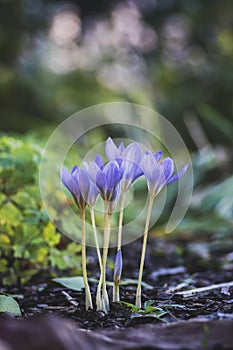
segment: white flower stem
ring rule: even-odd
[[[119,285],[120,281],[115,282],[114,280],[113,291],[113,302],[120,302],[120,296]]]
[[[122,232],[123,218],[124,210],[125,196],[126,194],[124,190],[123,189],[120,205],[119,223],[118,230],[118,238],[117,251],[121,250],[122,242]],[[120,279],[116,280],[118,281],[114,281],[113,290],[113,302],[120,302],[120,293],[119,289]]]
[[[81,243],[82,251],[82,268],[84,285],[85,289],[86,301],[86,310],[90,309],[88,308],[93,308],[92,301],[92,299],[88,282],[87,274],[86,261],[86,248],[85,225],[85,209],[81,209],[81,217],[82,229],[81,227],[82,239]]]
[[[125,191],[123,191],[122,194],[120,206],[119,222],[118,231],[118,241],[117,250],[118,252],[121,248],[122,242],[122,232],[123,216],[124,211],[125,195]]]
[[[103,304],[101,294],[102,277],[102,271],[100,274],[100,278],[98,283],[96,295],[96,305],[97,311],[102,311],[103,309]]]
[[[92,207],[90,207],[90,212],[92,224],[94,237],[96,248],[96,250],[98,258],[100,270],[101,272],[102,266],[102,260],[99,246],[97,234],[96,227],[95,219],[94,208]]]
[[[102,310],[103,306],[102,308],[101,290],[102,269],[102,259],[101,257],[99,245],[97,236],[96,225],[95,221],[94,208],[90,206],[90,212],[92,224],[94,237],[95,241],[96,249],[99,263],[100,271],[100,279],[97,287],[96,298],[96,302],[97,310]]]
[[[149,226],[150,220],[153,204],[153,197],[149,195],[149,199],[147,213],[144,231],[144,235],[143,242],[141,257],[139,273],[137,289],[136,294],[136,301],[135,306],[139,308],[141,308],[141,285],[143,272],[145,257],[147,241]]]
[[[105,203],[105,209],[104,218],[105,216],[104,225],[105,225],[104,232],[103,252],[102,261],[102,292],[103,310],[107,313],[109,310],[109,300],[106,287],[106,268],[108,252],[110,237],[111,214],[110,212],[109,214],[109,207],[108,203]]]

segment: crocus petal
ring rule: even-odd
[[[140,146],[137,142],[134,142],[127,146],[124,152],[124,159],[130,160],[131,161],[137,164],[139,164],[142,158],[143,154],[143,153]]]
[[[63,167],[61,171],[61,178],[64,185],[66,186],[73,196],[74,199],[76,203],[79,208],[84,208],[86,204],[85,200],[84,200],[80,191],[79,180],[79,170],[77,166],[74,171],[74,168],[71,174],[66,168]]]
[[[164,175],[164,179],[165,181],[171,177],[174,171],[174,163],[172,159],[168,157],[162,160],[160,165]]]
[[[98,165],[99,168],[102,168],[104,165],[104,161],[103,157],[102,157],[98,154],[96,154],[94,162]]]
[[[115,188],[112,194],[111,199],[109,202],[109,207],[108,209],[110,213],[113,213],[119,200],[121,191],[121,187],[119,183]]]
[[[166,181],[166,184],[172,183],[176,181],[183,176],[186,172],[189,165],[188,162],[182,169],[171,177]]]
[[[139,177],[143,175],[143,171],[141,167],[138,165],[134,164],[134,167],[133,165],[132,169],[131,184],[133,184]]]
[[[110,161],[110,162],[106,164],[103,170],[99,169],[96,176],[96,185],[103,199],[107,201],[111,201],[115,195],[115,190],[122,177],[123,169],[119,168],[118,164],[114,161]]]
[[[143,171],[147,181],[149,189],[151,190],[154,188],[157,181],[161,174],[160,166],[159,165],[154,157],[152,152],[150,152],[145,154],[141,162],[141,167]]]
[[[70,172],[64,167],[61,170],[61,178],[63,183],[71,193],[72,195],[76,197],[78,192],[79,188],[77,188],[77,184],[75,180],[73,178]]]
[[[140,163],[143,156],[143,153],[140,146],[137,142],[133,142],[135,143],[130,144],[125,150],[123,158],[122,166],[120,166],[124,169],[123,178],[125,190],[127,190],[133,182],[135,182],[137,178],[141,176],[143,173],[143,171],[140,166]]]
[[[157,161],[159,161],[161,159],[162,155],[162,151],[158,151],[157,153],[154,153],[154,156]]]
[[[122,167],[124,170],[122,181],[122,184],[125,191],[142,175],[143,175],[143,171],[141,167],[138,165],[128,160],[124,160],[122,166]]]
[[[76,170],[73,171],[71,175],[74,181],[75,181],[77,192],[75,197],[74,198],[79,208],[84,208],[86,204],[86,202],[81,192],[79,180],[80,174],[80,170],[77,166]]]
[[[120,156],[120,152],[121,153],[111,138],[110,137],[106,140],[105,149],[106,155],[109,161],[112,160],[113,160]]]
[[[85,199],[85,201],[88,197],[88,195],[90,187],[90,183],[89,174],[87,170],[82,168],[80,168],[79,175],[79,184],[82,195]]]
[[[71,173],[72,174],[74,172],[79,169],[77,165],[75,165],[72,170]]]
[[[93,163],[92,161],[89,165],[89,174],[90,178],[94,183],[96,182],[96,178],[97,174],[100,169],[100,167],[96,164],[97,163],[93,161]]]
[[[84,162],[82,166],[82,168],[80,168],[79,175],[79,180],[80,190],[83,197],[86,202],[89,206],[94,206],[95,203],[97,199],[99,193],[97,188],[93,182],[91,180],[89,175],[88,166],[86,162]]]
[[[107,187],[106,174],[105,174],[101,171],[99,171],[96,176],[96,184],[102,198],[106,200],[107,200]]]
[[[164,174],[162,168],[155,158],[153,153],[149,152],[144,155],[142,163],[142,168],[147,181],[148,188],[150,195],[150,196],[155,197],[162,189],[166,183]]]
[[[106,175],[106,183],[108,190],[106,191],[110,194],[112,194],[114,190],[114,189],[121,179],[123,171],[123,169],[120,169],[117,164],[118,163],[112,162],[108,162],[103,171]]]
[[[122,165],[123,171],[124,169],[123,179],[133,180],[130,182],[132,182],[141,175],[143,174],[143,171],[140,165],[133,162],[129,160],[124,160]]]
[[[118,150],[122,155],[125,149],[124,144],[122,141],[118,147]]]

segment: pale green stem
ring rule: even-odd
[[[103,308],[103,304],[101,294],[102,277],[102,273],[101,271],[100,277],[97,288],[96,297],[96,305],[97,311],[101,310],[102,311],[104,307]]]
[[[118,252],[121,248],[122,242],[122,232],[123,216],[124,211],[125,195],[125,191],[123,191],[122,194],[120,206],[119,224],[118,229],[118,241],[117,250]]]
[[[120,293],[119,286],[120,280],[115,282],[114,280],[113,291],[113,302],[120,302]]]
[[[105,224],[104,233],[103,251],[102,262],[102,292],[103,310],[107,313],[109,310],[109,300],[106,287],[106,269],[108,250],[110,238],[110,233],[111,217],[111,213],[109,213],[109,206],[106,202],[105,207],[105,212],[104,217],[105,215],[104,226]]]
[[[82,246],[82,268],[84,285],[85,289],[86,301],[86,310],[90,309],[88,308],[93,308],[92,301],[92,299],[88,282],[86,264],[86,248],[85,225],[85,209],[81,209],[81,217],[82,227],[81,231],[82,235],[81,248]]]
[[[120,206],[119,222],[118,231],[118,241],[117,250],[118,252],[121,248],[122,244],[122,233],[123,217],[124,209],[125,197],[126,193],[123,189]],[[120,302],[120,293],[119,289],[120,279],[116,281],[114,281],[113,290],[113,302]]]
[[[149,226],[150,220],[153,204],[153,199],[154,199],[151,195],[149,198],[147,213],[144,231],[143,245],[142,248],[141,259],[139,273],[137,289],[136,294],[136,301],[135,305],[136,307],[141,308],[141,285],[143,272],[145,257],[147,241]]]
[[[102,260],[99,246],[97,234],[96,227],[94,211],[94,208],[92,207],[90,207],[90,211],[92,224],[94,237],[95,240],[96,250],[98,258],[100,270],[101,272],[102,266]]]
[[[101,292],[101,288],[102,270],[102,259],[101,257],[99,245],[97,236],[95,220],[94,209],[93,207],[90,207],[90,211],[92,224],[94,237],[95,241],[96,249],[99,263],[100,271],[100,279],[97,287],[96,298],[96,302],[97,310],[102,310],[102,305]]]

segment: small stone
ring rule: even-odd
[[[13,319],[16,317],[14,315],[8,312],[1,312],[0,315],[0,319]]]

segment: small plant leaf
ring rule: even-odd
[[[156,307],[149,307],[148,309],[144,311],[144,314],[152,315],[152,313],[154,317],[157,316],[155,317],[160,317],[166,314],[167,312],[164,310],[160,308]]]
[[[155,302],[155,300],[147,300],[144,304],[144,308],[145,310],[149,307],[153,305]]]
[[[84,287],[83,277],[81,276],[74,276],[76,277],[72,277],[56,278],[52,279],[52,281],[62,285],[63,286],[72,290],[77,291],[81,291]]]
[[[123,304],[127,306],[127,307],[131,309],[129,310],[133,313],[138,312],[140,309],[133,304],[127,302],[121,301],[121,304]]]
[[[3,312],[7,312],[15,316],[21,316],[21,312],[18,303],[11,297],[3,295],[0,295],[0,313]]]
[[[153,305],[155,302],[155,300],[149,300],[144,303],[144,310],[140,311],[140,313],[147,314],[152,314],[152,313],[158,317],[159,317],[167,313],[167,312],[162,309],[162,308],[154,306]]]
[[[163,313],[157,314],[159,313],[152,312],[148,314],[139,313],[132,316],[132,318],[149,318],[147,319],[151,318],[155,318],[162,322],[167,323],[169,322],[167,320],[162,318],[162,316],[166,314],[166,313],[164,310]]]

